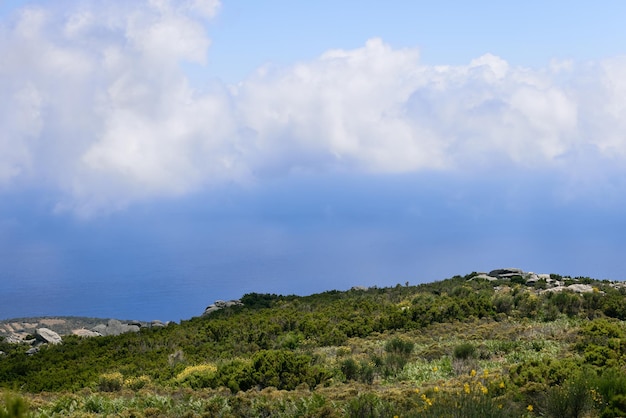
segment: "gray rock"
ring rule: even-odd
[[[22,337],[18,334],[14,333],[10,333],[5,339],[6,342],[15,344],[20,343],[23,341]]]
[[[106,324],[100,324],[95,326],[92,330],[90,330],[102,336],[106,334],[106,328],[107,328]]]
[[[62,338],[55,332],[47,328],[39,328],[35,330],[35,335],[37,339],[45,343],[56,345],[62,343]]]
[[[580,293],[588,293],[593,292],[593,288],[591,285],[583,284],[573,284],[566,287],[569,289],[575,292]]]
[[[102,336],[103,335],[98,332],[94,331],[85,329],[77,329],[72,331],[73,334],[78,336],[87,338],[92,337]]]
[[[351,290],[356,291],[365,291],[369,289],[365,286],[353,286],[351,289]]]
[[[166,325],[166,324],[159,320],[152,320],[150,324],[151,327],[165,327]]]
[[[220,310],[220,308],[214,305],[209,305],[205,310],[203,314],[203,315],[207,315],[213,312]]]
[[[136,325],[131,325],[125,324],[115,319],[110,319],[106,325],[102,324],[96,326],[91,330],[103,336],[114,336],[122,334],[128,332],[138,332],[140,329],[140,327]]]
[[[487,274],[483,273],[481,273],[471,278],[474,279],[483,279],[485,280],[492,281],[496,280],[496,278]]]
[[[213,304],[209,305],[202,314],[203,316],[209,314],[218,310],[234,306],[241,306],[243,305],[241,301],[239,300],[232,300],[228,301],[220,300],[216,300]]]
[[[499,269],[493,270],[488,273],[488,275],[492,277],[503,278],[509,278],[515,276],[523,276],[524,274],[523,270],[515,268],[502,268],[504,269]]]
[[[33,347],[26,351],[27,356],[28,355],[32,355],[35,354],[39,352],[39,347],[37,346],[35,347]]]

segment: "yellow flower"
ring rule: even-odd
[[[503,381],[501,381],[499,385],[499,388],[505,388],[505,385]]]
[[[464,392],[468,394],[470,393],[470,387],[468,383],[465,383],[464,386]]]
[[[431,369],[435,372],[439,371],[438,370],[438,368],[439,367],[435,366]]]
[[[475,377],[476,375],[476,370],[472,369],[470,373],[471,378],[472,377]]]
[[[534,409],[532,405],[530,403],[526,409],[530,412],[532,412]]]
[[[488,389],[486,387],[482,386],[481,388],[481,392],[486,395],[488,393]]]
[[[483,372],[483,376],[486,378],[488,377],[488,373],[489,373],[487,369],[486,368]]]
[[[419,392],[420,394],[420,389],[418,388],[417,388],[413,391],[418,394]]]
[[[439,392],[439,387],[437,386],[434,387],[434,392],[437,393]]]

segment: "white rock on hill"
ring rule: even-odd
[[[35,335],[37,339],[45,343],[52,344],[58,344],[62,343],[62,338],[55,332],[47,328],[39,328],[35,330]]]

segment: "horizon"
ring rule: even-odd
[[[199,314],[216,299],[234,299],[250,292],[303,295],[358,286],[416,284],[509,266],[529,271],[624,281],[623,263],[626,191],[626,32],[621,21],[626,5],[603,1],[590,5],[532,1],[512,6],[489,0],[478,4],[354,1],[295,4],[282,0],[251,4],[238,0],[56,1],[0,0],[0,196],[0,318],[39,316],[81,316],[176,320]]]

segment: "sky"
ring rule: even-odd
[[[216,299],[234,299],[248,292],[305,294],[360,285],[414,284],[503,267],[517,267],[530,271],[623,280],[626,185],[626,31],[623,27],[626,3],[611,1],[587,3],[529,1],[513,5],[497,1],[329,1],[109,0],[0,0],[0,318],[36,315],[72,315],[176,320],[196,315]]]

